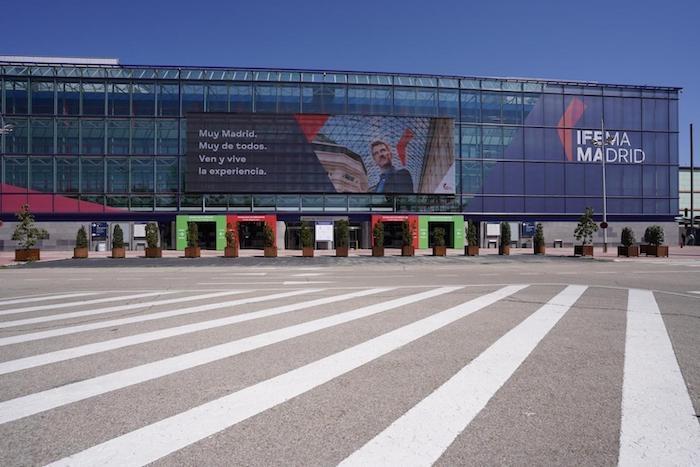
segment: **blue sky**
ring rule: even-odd
[[[304,2],[182,1],[44,1],[15,2],[0,15],[0,54],[116,57],[126,64],[213,65],[251,67],[281,67],[448,74],[474,76],[517,76],[684,87],[680,103],[680,158],[682,165],[689,162],[688,123],[695,122],[696,154],[700,145],[700,2],[691,0],[670,0],[663,2],[646,0],[533,1],[375,1],[355,0],[348,2],[309,0]]]

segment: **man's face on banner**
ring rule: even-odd
[[[391,151],[386,143],[381,142],[372,146],[372,155],[375,162],[380,168],[385,169],[391,168],[392,164],[391,159],[392,161]]]

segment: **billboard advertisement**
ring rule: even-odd
[[[187,143],[185,187],[187,192],[226,193],[396,193],[455,194],[454,122],[448,118],[305,114],[265,114],[189,113],[187,117]]]

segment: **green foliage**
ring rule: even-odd
[[[312,230],[308,222],[302,222],[301,226],[300,235],[301,243],[303,248],[309,248],[313,247],[313,237]]]
[[[478,239],[477,235],[476,226],[472,221],[467,221],[467,228],[466,235],[468,246],[478,246]]]
[[[30,211],[30,208],[28,204],[24,204],[16,214],[18,222],[11,238],[15,241],[19,241],[19,249],[30,249],[36,245],[39,240],[48,238],[49,236],[47,230],[36,227],[34,218]]]
[[[500,222],[500,246],[509,246],[511,242],[511,233],[510,224],[507,222]]]
[[[273,231],[271,227],[266,223],[263,226],[264,242],[264,246],[267,248],[274,247],[275,245],[275,236]]]
[[[148,248],[157,248],[159,241],[159,231],[157,223],[151,222],[146,225],[146,240]]]
[[[226,246],[229,248],[233,248],[236,246],[237,242],[237,234],[235,230],[234,226],[232,223],[228,223],[226,229],[227,229],[225,234]]]
[[[336,245],[339,247],[348,247],[349,241],[349,222],[346,220],[340,220],[335,222],[335,227]]]
[[[624,227],[621,233],[621,244],[625,247],[629,247],[631,246],[636,242],[633,231],[628,227]]]
[[[379,247],[384,247],[384,226],[382,222],[377,222],[374,227],[373,232],[374,246]]]
[[[402,223],[402,245],[410,247],[413,246],[413,230],[409,221],[405,219]]]
[[[88,244],[87,234],[84,226],[81,226],[77,233],[76,238],[75,247],[78,248],[87,248]]]
[[[544,245],[545,241],[543,231],[543,227],[541,223],[538,223],[536,226],[535,234],[533,238],[533,242],[535,247],[539,247]]]
[[[658,246],[664,244],[664,231],[662,227],[658,225],[653,225],[648,228],[648,234],[647,241],[652,245]]]
[[[433,235],[434,245],[437,246],[445,246],[445,229],[441,227],[437,227],[433,229]]]
[[[598,225],[593,220],[593,208],[587,207],[582,215],[579,219],[579,221],[574,233],[576,240],[581,241],[583,245],[592,244],[593,235],[598,229]]]
[[[649,244],[650,242],[650,236],[651,238],[650,231],[651,227],[647,227],[645,230],[642,240],[645,243]]]
[[[112,248],[124,248],[124,245],[123,232],[120,226],[118,224],[114,227],[113,231],[112,240]]]
[[[197,247],[199,243],[199,239],[198,226],[196,222],[188,222],[187,239],[187,247]]]

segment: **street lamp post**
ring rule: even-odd
[[[606,137],[604,122],[603,118],[601,118],[601,136],[600,140],[597,139],[593,140],[593,144],[597,147],[601,148],[602,158],[602,189],[603,211],[603,220],[602,224],[604,241],[603,252],[607,254],[607,205],[606,182],[606,155],[605,146],[611,142],[612,138]]]

